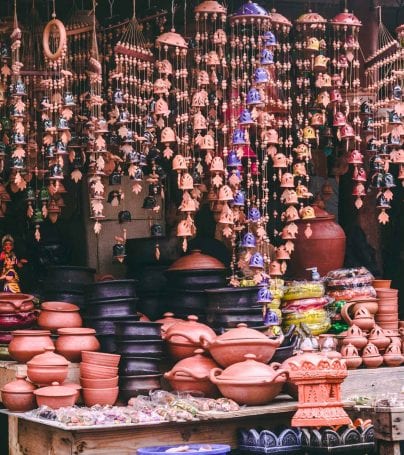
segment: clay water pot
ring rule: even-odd
[[[110,405],[110,406],[114,405],[118,397],[119,387],[114,387],[110,388],[97,389],[93,388],[83,388],[82,391],[84,404],[89,407],[93,406],[97,404],[102,405]]]
[[[45,348],[43,353],[35,356],[29,361],[27,363],[27,376],[32,382],[41,386],[51,385],[54,382],[63,383],[67,378],[69,362],[62,356],[54,353],[55,349],[53,346]]]
[[[351,344],[346,344],[348,345],[343,346],[341,350],[341,352],[343,359],[344,359],[348,369],[355,369],[359,367],[362,363],[362,359],[359,354],[357,348]]]
[[[390,288],[392,280],[374,279],[376,280],[372,280],[372,286],[375,288]]]
[[[73,406],[75,403],[77,394],[77,390],[70,387],[60,386],[58,382],[53,382],[52,385],[34,390],[38,407],[43,406],[47,406],[53,409],[58,409],[64,407]]]
[[[379,352],[377,347],[373,344],[372,343],[368,343],[365,347],[362,354],[363,363],[366,367],[371,368],[376,368],[380,366],[383,362],[383,356],[381,356]]]
[[[390,367],[400,366],[403,362],[404,361],[404,357],[401,352],[401,346],[395,343],[391,343],[387,348],[384,355],[383,354],[383,359],[385,364]]]
[[[38,318],[38,325],[42,328],[50,330],[56,330],[60,328],[65,328],[82,327],[82,319],[79,312],[80,308],[74,304],[63,302],[44,302],[41,306],[41,312]]]
[[[16,380],[5,384],[1,390],[1,396],[3,405],[9,410],[13,412],[25,412],[34,409],[36,406],[35,397],[33,392],[36,388],[34,384],[25,380],[25,376],[20,374],[16,374]]]
[[[367,338],[364,336],[362,331],[359,327],[354,324],[347,330],[346,335],[346,337],[342,340],[342,344],[344,345],[351,344],[357,348],[357,349],[361,349],[366,346],[367,342]]]
[[[54,345],[50,336],[50,332],[46,330],[16,330],[11,333],[13,337],[8,347],[9,352],[11,357],[21,363],[26,363],[36,355],[43,353],[45,348],[54,348]]]
[[[354,324],[364,331],[369,331],[374,327],[375,323],[374,318],[365,307],[359,304],[359,308],[355,311],[353,320],[345,309],[345,305],[341,310],[341,315],[347,323],[351,326]]]
[[[217,363],[210,358],[203,355],[204,351],[203,349],[196,349],[193,356],[183,359],[176,363],[172,369],[164,374],[164,376],[168,381],[173,389],[177,391],[195,391],[202,392],[205,397],[216,397],[219,395],[217,387],[209,380],[210,370],[218,367]]]
[[[25,313],[33,310],[34,306],[33,301],[34,297],[33,295],[18,293],[0,293],[0,314]]]
[[[390,343],[390,338],[386,336],[382,328],[381,328],[377,325],[375,325],[375,326],[371,331],[368,338],[368,341],[375,345],[379,350],[383,351]]]
[[[78,327],[76,328],[62,328],[57,331],[59,336],[55,344],[56,348],[56,351],[64,356],[72,362],[81,362],[81,351],[96,351],[100,349],[100,344],[95,335],[95,330],[91,328],[86,328]]]
[[[182,319],[174,317],[174,313],[170,312],[165,312],[167,313],[164,313],[162,318],[155,321],[156,322],[162,324],[161,327],[161,334],[165,333],[170,326],[178,322],[182,321]]]

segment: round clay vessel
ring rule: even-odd
[[[110,367],[97,365],[81,362],[80,367],[80,374],[82,378],[97,379],[104,379],[113,378],[118,375],[118,367]]]
[[[95,330],[90,328],[80,328],[62,328],[57,331],[59,336],[55,344],[56,348],[56,351],[64,356],[69,360],[73,362],[81,362],[81,351],[96,351],[100,349],[100,344],[95,335]]]
[[[69,361],[64,357],[54,353],[55,349],[54,347],[47,347],[42,354],[37,355],[27,362],[27,377],[34,383],[41,386],[51,385],[54,382],[63,383],[67,377]]]
[[[121,356],[118,354],[113,354],[101,352],[89,351],[85,351],[83,350],[81,354],[83,362],[92,364],[105,366],[112,367],[118,367]]]
[[[342,341],[342,345],[351,344],[354,346],[358,349],[362,349],[367,343],[367,339],[363,334],[362,330],[357,326],[354,324],[347,330],[346,335],[346,336]]]
[[[379,314],[376,316],[376,320],[382,322],[397,322],[398,324],[398,313],[387,313],[383,314]]]
[[[82,386],[82,387],[86,388],[95,389],[105,389],[117,387],[118,385],[119,376],[114,376],[116,377],[105,379],[100,379],[80,378],[80,382]]]
[[[376,317],[381,316],[385,314],[390,314],[394,313],[397,314],[398,312],[398,301],[396,298],[395,302],[391,303],[385,303],[383,302],[382,306],[381,304],[378,311]]]
[[[369,342],[370,342],[376,346],[379,350],[384,350],[390,343],[390,338],[385,335],[383,330],[378,326],[376,325],[371,331],[368,338]]]
[[[217,387],[209,380],[210,370],[218,367],[215,361],[210,358],[203,355],[204,350],[200,349],[196,349],[193,356],[183,359],[176,363],[172,369],[164,374],[164,376],[168,381],[173,389],[177,391],[198,391],[203,393],[205,397],[216,397],[219,395]]]
[[[33,295],[18,293],[5,293],[1,292],[0,295],[0,314],[25,313],[33,310],[34,306],[33,301],[34,297]]]
[[[79,312],[80,308],[74,304],[63,302],[53,302],[51,301],[42,303],[41,308],[41,312],[38,318],[38,325],[42,328],[52,330],[56,330],[61,328],[82,327],[82,319]]]
[[[404,359],[404,357],[401,352],[401,346],[396,343],[391,343],[387,348],[385,353],[383,357],[385,365],[393,367],[394,366],[399,366],[403,363]]]
[[[167,313],[164,313],[162,318],[155,321],[162,324],[161,328],[161,332],[162,334],[166,332],[169,327],[174,324],[182,321],[182,319],[174,317],[174,313],[170,312],[165,312]]]
[[[59,409],[60,407],[64,407],[73,406],[75,403],[77,394],[77,390],[70,387],[60,386],[58,382],[54,382],[51,386],[49,386],[37,389],[34,392],[36,399],[38,407],[43,406],[47,406],[53,409]]]
[[[114,405],[118,397],[119,387],[113,387],[111,388],[99,389],[83,388],[82,392],[83,396],[83,400],[86,406],[90,407],[97,404],[102,405]]]
[[[54,348],[54,345],[50,336],[50,332],[46,330],[16,330],[12,332],[13,337],[8,347],[10,355],[13,359],[21,363],[26,363],[36,355],[43,353],[45,348]]]
[[[36,387],[32,383],[25,380],[25,376],[20,374],[16,374],[16,380],[5,384],[1,390],[1,396],[3,405],[12,412],[25,412],[34,409],[36,406],[35,397],[33,392]]]

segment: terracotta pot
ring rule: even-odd
[[[354,346],[358,349],[362,349],[367,343],[367,339],[363,334],[362,330],[357,326],[354,323],[347,331],[346,333],[346,337],[342,340],[342,344],[344,345],[351,344]]]
[[[3,405],[12,412],[25,412],[34,409],[36,406],[35,397],[33,392],[36,387],[31,383],[25,380],[25,376],[20,374],[16,374],[16,380],[5,384],[1,390],[1,396]]]
[[[82,327],[82,319],[79,312],[80,308],[77,306],[70,303],[62,302],[44,302],[41,306],[41,312],[38,318],[38,325],[42,328],[52,330],[56,330],[61,328]]]
[[[372,343],[368,343],[365,347],[362,354],[362,357],[364,365],[371,368],[375,368],[379,366],[383,363],[383,356],[380,355],[379,352],[378,348],[373,344]]]
[[[81,351],[96,351],[100,349],[100,344],[95,335],[95,330],[90,328],[64,328],[57,331],[59,336],[55,344],[57,352],[65,356],[69,360],[73,362],[81,362]]]
[[[294,278],[310,279],[311,277],[308,268],[317,267],[321,276],[326,275],[329,271],[338,269],[342,267],[344,262],[346,237],[344,231],[335,221],[335,217],[315,206],[316,219],[300,219],[295,221],[298,227],[298,232],[294,241],[294,251],[288,266],[288,274]],[[308,239],[304,233],[309,225],[312,233]],[[329,254],[331,250],[334,254]]]
[[[178,322],[182,322],[182,319],[174,317],[174,313],[170,312],[166,312],[161,319],[154,321],[162,324],[161,329],[161,334],[165,333],[170,326]]]
[[[262,405],[267,404],[279,394],[287,378],[287,371],[279,368],[280,364],[275,364],[269,366],[255,360],[255,355],[251,354],[246,354],[245,361],[234,364],[223,370],[219,368],[215,368],[210,371],[210,380],[217,386],[224,397],[229,398],[235,401],[239,404],[254,405]]]
[[[83,388],[82,392],[85,405],[89,407],[93,406],[97,404],[102,405],[114,405],[118,397],[119,389],[117,386],[112,388],[99,389]]]
[[[244,324],[239,324],[237,328],[231,329],[223,334],[210,341],[202,334],[200,338],[204,348],[208,349],[213,358],[223,367],[227,367],[238,362],[242,362],[245,358],[245,354],[254,354],[257,361],[268,363],[274,355],[275,351],[283,341],[283,336],[277,339],[271,339],[259,331],[249,328]]]
[[[359,367],[362,363],[362,359],[359,355],[357,348],[351,344],[346,344],[348,345],[343,346],[341,350],[341,353],[346,364],[348,369],[354,369]]]
[[[395,343],[391,343],[388,347],[383,357],[384,362],[387,366],[392,367],[399,366],[403,363],[404,359],[404,358],[401,352],[401,346]]]
[[[204,324],[197,322],[199,317],[192,315],[187,317],[187,321],[181,321],[170,326],[164,334],[163,339],[167,341],[169,351],[172,357],[177,360],[192,356],[195,349],[201,347],[201,336],[203,336],[205,340],[212,341],[216,338],[216,334],[211,328]]]
[[[11,357],[21,363],[25,363],[34,357],[35,355],[43,353],[45,348],[54,348],[54,345],[50,337],[50,332],[46,330],[17,330],[12,332],[13,337],[8,347],[9,352]]]
[[[394,313],[398,314],[398,303],[397,301],[393,303],[384,304],[380,307],[376,317],[381,315]]]
[[[53,409],[58,409],[64,407],[73,406],[75,403],[77,394],[77,390],[70,387],[60,386],[58,382],[54,382],[51,386],[49,386],[37,389],[33,392],[35,394],[38,407],[43,406],[47,406]]]
[[[374,317],[370,314],[366,307],[360,304],[359,307],[354,314],[353,320],[349,315],[346,306],[342,307],[341,311],[341,315],[346,322],[351,326],[354,324],[364,331],[369,331],[374,327],[375,323]]]
[[[341,311],[341,314],[343,309],[345,314],[354,314],[362,307],[366,308],[370,314],[374,316],[378,310],[378,299],[370,297],[364,297],[352,300],[346,303]]]
[[[12,330],[26,329],[31,328],[35,323],[37,319],[38,313],[37,309],[32,311],[6,314],[7,313],[0,314],[0,326],[3,330],[14,331]]]
[[[392,280],[374,279],[376,280],[372,280],[372,286],[375,288],[390,288]]]
[[[203,393],[205,397],[218,397],[218,390],[216,386],[212,384],[209,378],[210,370],[219,366],[210,358],[203,355],[204,351],[202,349],[198,349],[193,353],[196,355],[181,360],[169,371],[164,374],[164,376],[168,381],[173,389],[177,391],[198,391]]]
[[[25,313],[33,310],[34,306],[33,301],[34,297],[33,295],[18,293],[0,293],[0,314]]]
[[[118,354],[113,354],[100,352],[88,351],[83,350],[81,354],[83,362],[97,365],[101,365],[111,367],[118,367],[121,356]]]
[[[369,335],[368,340],[373,344],[380,350],[384,350],[390,343],[390,338],[385,335],[384,331],[380,327],[376,325],[372,330]]]
[[[31,360],[27,362],[27,376],[32,382],[41,386],[51,385],[54,382],[63,383],[67,377],[69,362],[62,356],[54,353],[55,349],[53,346],[45,348],[44,353],[34,356]]]
[[[359,367],[362,363],[363,361],[361,357],[359,356],[357,357],[343,357],[344,360],[348,369],[355,369]]]
[[[91,364],[86,363],[81,361],[80,368],[80,374],[82,378],[97,379],[104,379],[113,378],[118,375],[118,367],[110,367]]]
[[[80,382],[82,386],[82,387],[86,388],[95,389],[104,389],[113,388],[118,386],[118,382],[119,376],[118,376],[106,379],[100,379],[80,378]]]
[[[62,386],[70,388],[76,391],[75,400],[75,404],[76,402],[76,405],[80,398],[80,395],[82,388],[80,384],[66,382],[62,384]]]

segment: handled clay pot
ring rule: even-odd
[[[33,310],[34,306],[33,302],[34,298],[33,295],[18,293],[0,293],[0,314],[8,314],[22,312],[27,312]]]
[[[50,336],[50,332],[46,330],[16,330],[12,332],[13,337],[8,347],[9,352],[11,357],[21,363],[26,363],[36,355],[43,353],[45,348],[54,348],[54,345]]]
[[[38,406],[47,406],[53,409],[59,409],[60,407],[64,407],[73,406],[75,403],[77,394],[77,390],[70,387],[60,386],[58,382],[53,382],[51,386],[49,386],[37,389],[34,392]]]
[[[82,327],[82,319],[79,312],[80,308],[74,304],[63,302],[44,302],[41,306],[41,312],[38,319],[38,325],[42,328],[50,330],[56,330],[61,328]]]
[[[359,305],[359,307],[354,314],[353,320],[349,315],[347,310],[345,310],[346,305],[341,310],[341,315],[348,324],[352,326],[354,324],[358,326],[362,330],[366,331],[370,330],[374,327],[375,323],[374,318],[369,312],[363,305]]]

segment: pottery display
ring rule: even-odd
[[[55,353],[55,346],[45,348],[42,354],[35,355],[32,359],[27,362],[27,376],[32,382],[41,386],[51,385],[54,382],[63,383],[67,377],[69,364],[68,360],[64,357]]]
[[[235,363],[242,362],[245,358],[245,354],[254,354],[257,361],[265,363],[269,362],[275,353],[275,349],[279,347],[284,337],[276,339],[271,339],[258,331],[247,327],[246,324],[239,324],[237,328],[232,329],[217,337],[212,340],[206,339],[204,333],[200,337],[202,346],[209,351],[213,358],[223,367],[227,367]]]
[[[83,350],[81,353],[82,361],[86,363],[97,365],[101,365],[111,367],[118,367],[121,357],[120,355],[101,352],[97,352],[93,351]]]
[[[209,379],[210,370],[218,367],[218,364],[210,358],[203,355],[204,351],[203,349],[198,349],[194,351],[194,355],[181,360],[174,365],[172,369],[164,374],[164,378],[168,380],[173,390],[180,391],[197,391],[203,393],[205,397],[214,397],[218,396],[218,391],[216,386]]]
[[[255,354],[247,354],[244,361],[232,365],[223,370],[219,368],[215,368],[210,371],[210,380],[217,386],[224,397],[229,398],[240,404],[250,405],[250,406],[267,404],[279,394],[287,378],[288,374],[286,370],[279,368],[279,364],[275,364],[269,366],[255,360]]]
[[[116,329],[115,335],[123,339],[128,340],[144,340],[161,339],[161,324],[156,322],[130,321],[118,321],[115,323]]]
[[[355,369],[359,367],[362,363],[362,358],[359,354],[357,348],[351,344],[347,344],[342,347],[341,352],[341,353],[346,364],[348,369]]]
[[[170,312],[166,312],[161,319],[158,319],[154,322],[162,324],[161,325],[161,333],[164,333],[169,327],[177,322],[179,322],[183,320],[179,318],[176,318],[174,313]]]
[[[8,347],[9,352],[11,357],[21,363],[26,363],[36,355],[43,353],[45,348],[54,348],[54,345],[50,336],[50,331],[46,330],[16,330],[11,333],[13,337]]]
[[[52,409],[58,409],[64,407],[73,406],[75,403],[77,395],[77,391],[73,388],[59,385],[59,382],[53,382],[51,386],[44,387],[34,390],[34,394],[36,398],[37,406],[47,406]]]
[[[56,351],[64,356],[72,362],[81,362],[81,351],[98,351],[100,348],[100,344],[95,335],[95,330],[91,328],[74,327],[76,328],[62,328],[57,330],[58,338],[55,343]]]
[[[64,302],[45,302],[41,304],[41,311],[37,323],[41,328],[51,330],[56,330],[60,328],[67,328],[82,327],[82,319],[80,315],[80,308],[76,305]]]
[[[36,406],[35,397],[33,392],[36,388],[34,384],[25,380],[26,376],[17,373],[15,380],[5,384],[1,390],[1,397],[3,405],[9,410],[13,412],[25,412],[35,408]]]
[[[108,379],[116,377],[118,374],[118,367],[112,367],[92,364],[84,362],[80,362],[80,375],[82,378],[97,379]]]
[[[8,293],[0,292],[0,314],[25,313],[32,311],[34,307],[33,301],[35,296],[29,294],[15,293]]]
[[[379,352],[378,348],[373,344],[372,343],[368,343],[363,350],[362,355],[363,363],[366,367],[371,368],[376,368],[380,366],[383,362],[383,357]]]
[[[83,387],[82,392],[84,404],[89,407],[96,405],[96,404],[105,406],[106,405],[110,405],[110,406],[114,405],[118,397],[119,389],[118,387],[104,388],[103,389],[87,388]]]

